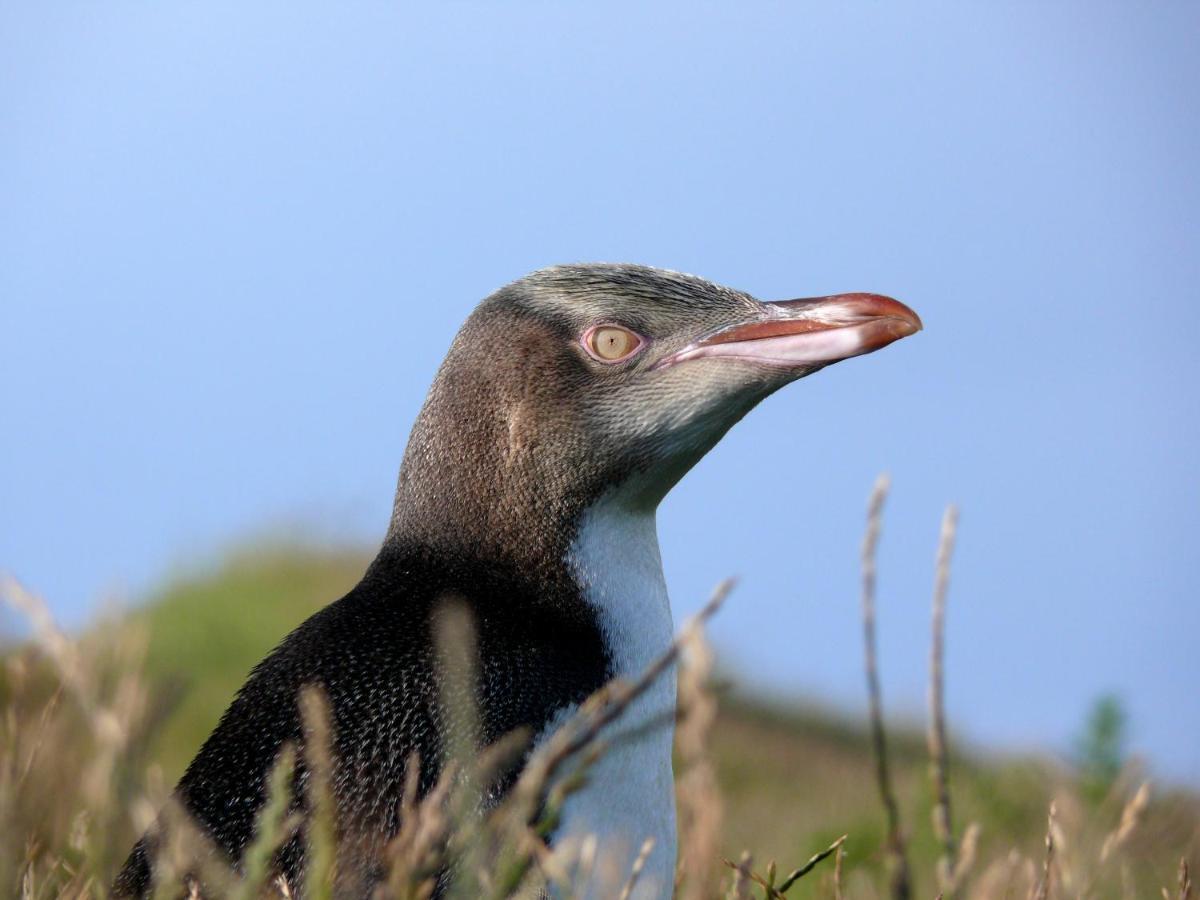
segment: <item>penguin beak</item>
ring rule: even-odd
[[[889,297],[867,293],[850,293],[830,296],[763,303],[766,315],[751,322],[736,324],[712,333],[658,362],[654,369],[701,357],[726,357],[751,361],[783,369],[807,369],[870,353],[921,330],[923,325],[918,315],[907,306]]]

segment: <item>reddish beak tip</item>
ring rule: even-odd
[[[923,329],[923,322],[914,310],[893,298],[871,293],[848,293],[837,295],[764,303],[768,315],[761,319],[733,326],[708,336],[659,364],[670,364],[692,358],[722,356],[790,369],[803,369],[824,365],[873,352]]]
[[[923,329],[923,323],[918,314],[904,303],[887,296],[870,293],[848,293],[836,295],[773,302],[768,305],[784,310],[788,318],[795,316],[827,322],[830,327],[855,324],[874,319],[895,319],[907,328],[906,334],[915,333]]]

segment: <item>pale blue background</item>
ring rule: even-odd
[[[281,522],[370,543],[382,534],[407,430],[450,338],[477,298],[531,269],[562,260],[628,260],[692,271],[770,299],[858,289],[893,293],[921,311],[928,330],[878,355],[834,368],[773,398],[722,442],[663,506],[660,531],[677,613],[693,611],[719,577],[740,572],[744,582],[712,632],[744,680],[861,709],[856,563],[866,494],[880,469],[896,480],[881,551],[882,666],[892,711],[921,713],[933,550],[943,503],[959,501],[964,515],[949,618],[949,709],[953,724],[974,741],[1065,750],[1095,695],[1115,689],[1131,709],[1134,746],[1171,777],[1200,780],[1198,377],[1200,5],[1182,4],[839,4],[295,3],[8,3],[0,7],[0,388],[3,405],[0,562],[47,596],[62,619],[79,625],[108,593],[135,598],[173,569]]]

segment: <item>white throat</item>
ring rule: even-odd
[[[671,760],[677,683],[673,669],[663,674],[601,737],[608,749],[592,769],[588,785],[567,800],[555,845],[569,847],[593,835],[598,845],[593,872],[580,897],[615,896],[621,889],[641,845],[649,837],[656,841],[634,895],[638,898],[670,897],[676,857],[674,789]],[[674,631],[657,538],[654,511],[631,511],[616,493],[602,498],[585,513],[567,558],[587,602],[594,608],[617,677],[634,680],[669,647]],[[544,738],[575,710],[563,710],[547,728]]]
[[[569,551],[568,561],[588,603],[595,609],[612,660],[615,676],[635,678],[668,648],[673,638],[673,624],[658,542],[654,511],[633,511],[621,503],[618,494],[596,502],[582,517],[576,538]]]

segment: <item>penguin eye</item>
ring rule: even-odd
[[[646,342],[641,336],[623,327],[609,324],[593,326],[586,331],[582,338],[582,344],[589,354],[600,362],[613,363],[622,361],[634,355]]]

